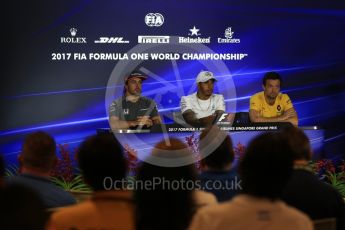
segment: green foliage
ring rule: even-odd
[[[10,165],[5,169],[5,177],[10,177],[18,175],[19,168],[18,165],[14,164]]]
[[[64,178],[60,177],[51,177],[51,181],[57,185],[59,187],[67,191],[74,192],[91,192],[92,190],[83,180],[81,175],[77,175],[70,181],[66,181]]]
[[[330,173],[329,171],[327,176],[330,184],[344,197],[345,197],[345,172],[343,171],[339,173]]]
[[[333,160],[327,159],[321,159],[314,162],[310,162],[309,167],[310,165],[312,170],[319,179],[331,185],[345,198],[345,161],[337,162],[337,164],[332,161]]]

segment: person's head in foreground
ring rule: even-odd
[[[293,160],[289,144],[281,133],[264,133],[257,137],[251,141],[241,162],[240,161],[239,171],[242,181],[243,193],[260,198],[267,198],[273,200],[279,199],[284,188],[292,172]]]
[[[82,172],[84,179],[95,191],[106,190],[106,187],[104,183],[108,180],[113,182],[120,181],[126,177],[127,171],[127,167],[125,159],[123,155],[123,149],[121,145],[115,138],[112,134],[99,134],[90,137],[83,142],[80,147],[77,156],[80,169]]]
[[[138,188],[135,195],[137,206],[136,214],[137,222],[137,229],[170,229],[172,230],[187,229],[195,210],[195,203],[193,197],[193,192],[192,187],[188,189],[187,184],[188,182],[191,187],[196,179],[196,174],[194,165],[189,165],[177,167],[164,167],[155,165],[145,162],[144,161],[138,173],[137,180],[145,186]],[[168,144],[163,140],[156,145],[151,157],[162,157],[167,156],[162,152],[171,150],[171,155],[178,150],[186,149],[188,147],[178,139],[170,138]],[[186,151],[186,154],[193,154],[189,151]]]
[[[49,175],[49,173],[57,163],[56,148],[56,144],[54,139],[48,134],[44,132],[40,131],[29,135],[25,138],[24,143],[22,147],[22,151],[18,158],[21,168],[21,172],[26,173],[32,173],[45,175]]]
[[[311,160],[312,150],[309,139],[303,131],[303,130],[293,126],[287,126],[283,131],[283,133],[288,141],[292,150],[293,155],[295,163],[307,161]]]
[[[217,126],[213,126],[207,129],[202,132],[200,136],[199,147],[199,152],[203,154],[204,158],[202,158],[201,163],[202,169],[205,170],[222,171],[231,169],[231,165],[234,160],[234,153],[232,140],[228,134],[222,131],[221,132]]]

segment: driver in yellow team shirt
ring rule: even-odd
[[[289,97],[287,94],[280,93],[281,77],[278,73],[274,72],[269,72],[264,75],[263,82],[263,89],[264,91],[257,93],[250,98],[250,107],[249,114],[251,122],[289,122],[296,126],[298,125],[298,119],[297,114]]]

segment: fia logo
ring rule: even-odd
[[[145,17],[145,22],[147,26],[152,27],[158,27],[162,26],[164,22],[164,18],[162,14],[158,13],[148,13]]]
[[[123,109],[123,111],[124,115],[128,115],[129,113],[129,109]]]

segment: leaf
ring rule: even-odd
[[[18,175],[19,167],[17,165],[13,164],[11,165],[9,165],[5,170],[5,177],[12,177]]]
[[[76,175],[71,181],[67,181],[63,178],[59,177],[52,177],[51,180],[54,183],[58,186],[65,190],[70,191],[74,191],[79,192],[77,191],[89,192],[93,190],[83,181],[83,180],[81,175]]]
[[[344,197],[345,197],[345,184],[344,175],[344,171],[343,171],[339,173],[333,173],[329,172],[327,175],[329,181],[332,186]]]

